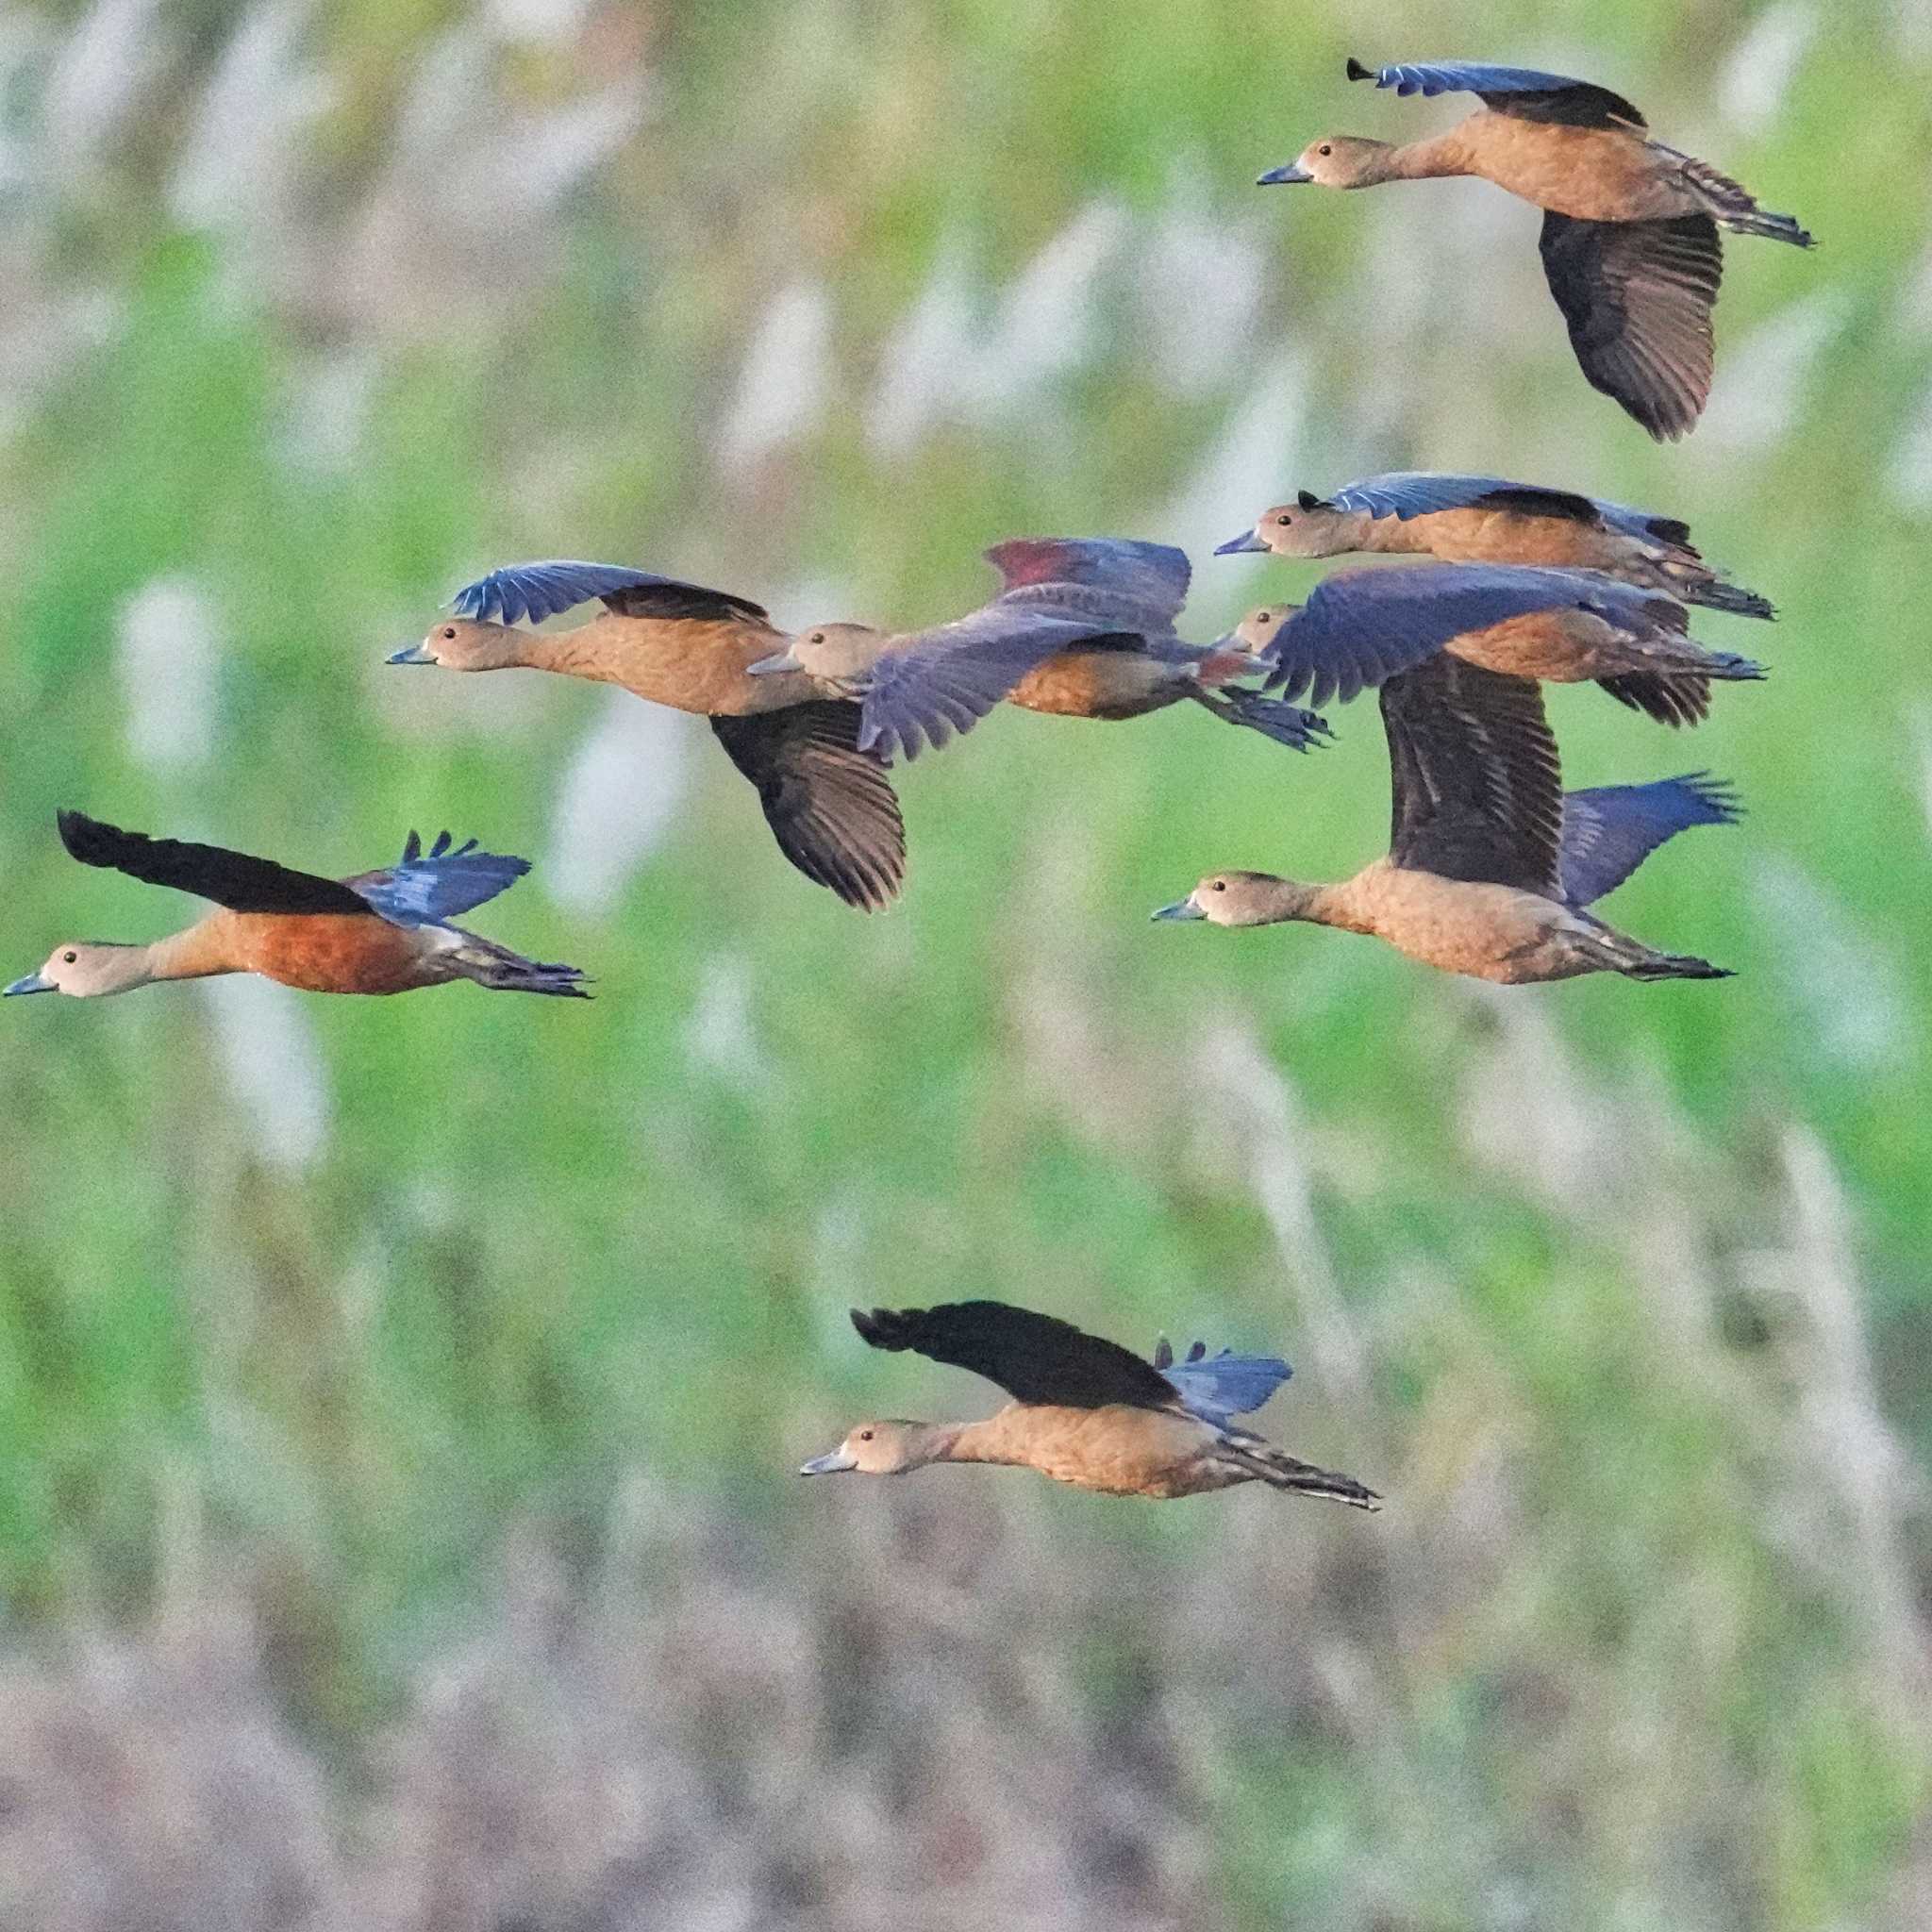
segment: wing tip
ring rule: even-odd
[[[1345,76],[1350,82],[1374,81],[1380,84],[1376,71],[1368,67],[1351,55],[1345,60]]]

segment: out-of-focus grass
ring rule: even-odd
[[[0,671],[10,977],[68,934],[149,935],[184,908],[58,852],[56,803],[345,871],[381,861],[413,823],[541,855],[597,692],[532,676],[478,681],[380,667],[463,575],[518,555],[609,555],[772,598],[781,616],[926,620],[983,593],[982,544],[1025,529],[1158,535],[1228,425],[1291,353],[1306,382],[1257,497],[1404,462],[1564,481],[1689,515],[1707,551],[1781,604],[1779,626],[1699,625],[1775,668],[1679,740],[1583,691],[1551,698],[1574,783],[1709,767],[1739,782],[1751,818],[1672,846],[1613,903],[1620,924],[1740,969],[1722,988],[1585,984],[1491,1002],[1340,935],[1154,930],[1145,913],[1221,863],[1339,875],[1380,847],[1388,772],[1373,709],[1341,711],[1341,744],[1304,760],[1191,714],[1108,727],[1009,714],[902,775],[913,865],[904,905],[866,922],[792,875],[707,740],[676,829],[607,912],[565,913],[536,874],[476,924],[600,975],[591,1008],[451,991],[391,1003],[307,1002],[332,1111],[319,1158],[277,1167],[221,1075],[225,987],[0,1012],[0,1573],[19,1636],[145,1613],[181,1556],[184,1511],[263,1624],[278,1710],[349,1758],[484,1608],[508,1525],[591,1541],[637,1472],[752,1546],[759,1589],[817,1603],[928,1584],[963,1623],[997,1613],[1079,1725],[1132,1727],[1139,1673],[1214,1740],[1180,1780],[1204,1916],[1244,1925],[1323,1908],[1342,1924],[1854,1924],[1904,1854],[1928,1747],[1900,1679],[1925,1548],[1887,1435],[1926,1448],[1928,1127],[1924,513],[1890,479],[1925,395],[1924,51],[1877,8],[1835,12],[1758,131],[1712,105],[1750,22],[1741,8],[1632,6],[1454,16],[1214,7],[611,9],[524,42],[458,8],[343,10],[300,48],[331,97],[236,180],[233,211],[183,234],[165,189],[228,32],[172,44],[116,117],[39,158],[13,218],[32,300],[98,292],[103,338],[64,353],[0,450],[13,636]],[[1577,379],[1535,269],[1532,216],[1451,184],[1355,198],[1256,195],[1245,183],[1326,125],[1400,131],[1437,110],[1341,85],[1341,55],[1490,54],[1597,72],[1824,239],[1816,256],[1736,243],[1719,324],[1727,378],[1801,303],[1836,303],[1818,358],[1761,436],[1734,406],[1684,448],[1657,451]],[[1240,1500],[1159,1516],[938,1474],[919,1503],[797,1488],[785,1473],[861,1409],[965,1411],[979,1391],[858,1348],[845,1305],[1003,1294],[1148,1342],[1158,1328],[1286,1348],[1302,1368],[1271,1427],[1391,1491],[1374,1525]],[[1141,225],[1034,350],[1070,366],[943,413],[891,455],[864,427],[901,322],[953,248],[979,341],[1012,322],[999,295],[1096,198]],[[127,597],[179,574],[217,613],[217,754],[197,765],[135,759],[113,640]],[[1159,374],[1181,285],[1151,265],[1151,223],[1178,206],[1206,223],[1208,262],[1259,242],[1265,286],[1223,370],[1191,391]],[[762,316],[793,282],[822,286],[831,315],[823,392],[799,433],[722,466]],[[1097,1580],[1078,1592],[931,1579],[871,1511]],[[511,191],[557,155],[553,115],[636,79],[641,125],[541,207]],[[1312,580],[1199,558],[1193,631]],[[867,1707],[821,1755],[833,1771],[922,1711],[909,1690]],[[658,1585],[724,1588],[714,1549],[673,1537]],[[1847,1224],[1805,1203],[1790,1150],[1813,1140]],[[805,1612],[836,1705],[846,1612]],[[864,1656],[913,1671],[890,1617]],[[759,1788],[756,1815],[823,1800]]]

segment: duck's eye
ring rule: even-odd
[[[1286,527],[1291,525],[1292,520],[1291,515],[1284,513],[1278,515],[1275,520],[1279,526]]]
[[[1317,151],[1320,156],[1326,157],[1330,155],[1332,151],[1330,144],[1324,143],[1320,145]]]
[[[808,641],[812,644],[823,644],[825,641],[824,635],[821,630],[811,634]]]
[[[62,962],[71,965],[77,962],[77,953],[70,950],[62,955]]]
[[[441,634],[444,641],[454,641],[457,636],[456,628],[452,625],[444,627]]]
[[[1255,612],[1254,623],[1265,625],[1273,621],[1272,613],[1265,609]]]
[[[1213,891],[1224,891],[1227,889],[1225,880],[1216,879],[1210,882]]]
[[[874,1440],[874,1431],[868,1428],[860,1432],[858,1440],[862,1441],[870,1441]]]

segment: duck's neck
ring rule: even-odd
[[[230,927],[235,915],[218,912],[188,928],[143,947],[128,949],[142,956],[143,971],[130,985],[219,975],[246,969],[235,957]]]
[[[924,1462],[971,1462],[1011,1465],[1020,1459],[1013,1452],[1005,1430],[1006,1411],[982,1421],[961,1424],[924,1424],[919,1446]]]
[[[1458,128],[1428,139],[1386,148],[1370,166],[1370,177],[1357,184],[1364,186],[1385,181],[1455,177],[1472,172],[1468,144]]]
[[[1365,932],[1373,929],[1352,899],[1353,881],[1339,883],[1311,883],[1277,878],[1255,889],[1257,916],[1246,923],[1257,924],[1295,922],[1312,923],[1346,930]]]
[[[522,667],[549,671],[585,680],[622,683],[626,653],[623,649],[628,630],[635,631],[637,621],[618,618],[613,613],[560,632],[515,631],[520,642],[515,662]]]

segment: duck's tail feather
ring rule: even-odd
[[[1759,593],[1726,581],[1707,570],[1693,576],[1688,572],[1680,576],[1673,573],[1673,590],[1688,604],[1757,619],[1771,620],[1776,617],[1775,607]]]
[[[1762,208],[1741,185],[1704,160],[1682,156],[1683,174],[1697,192],[1711,217],[1731,232],[1764,237],[1806,248],[1814,246],[1814,237],[1792,216]]]
[[[1242,689],[1224,688],[1211,695],[1197,690],[1192,694],[1226,722],[1253,728],[1274,741],[1299,751],[1310,750],[1334,735],[1325,719],[1314,711]]]
[[[1221,1453],[1228,1460],[1249,1473],[1254,1478],[1280,1490],[1327,1497],[1364,1510],[1378,1510],[1381,1501],[1379,1494],[1352,1476],[1316,1467],[1297,1459],[1263,1441],[1244,1436],[1224,1438]]]
[[[591,998],[585,989],[586,974],[567,963],[533,961],[490,941],[465,931],[462,944],[454,956],[462,976],[489,990],[514,991],[562,997]]]

